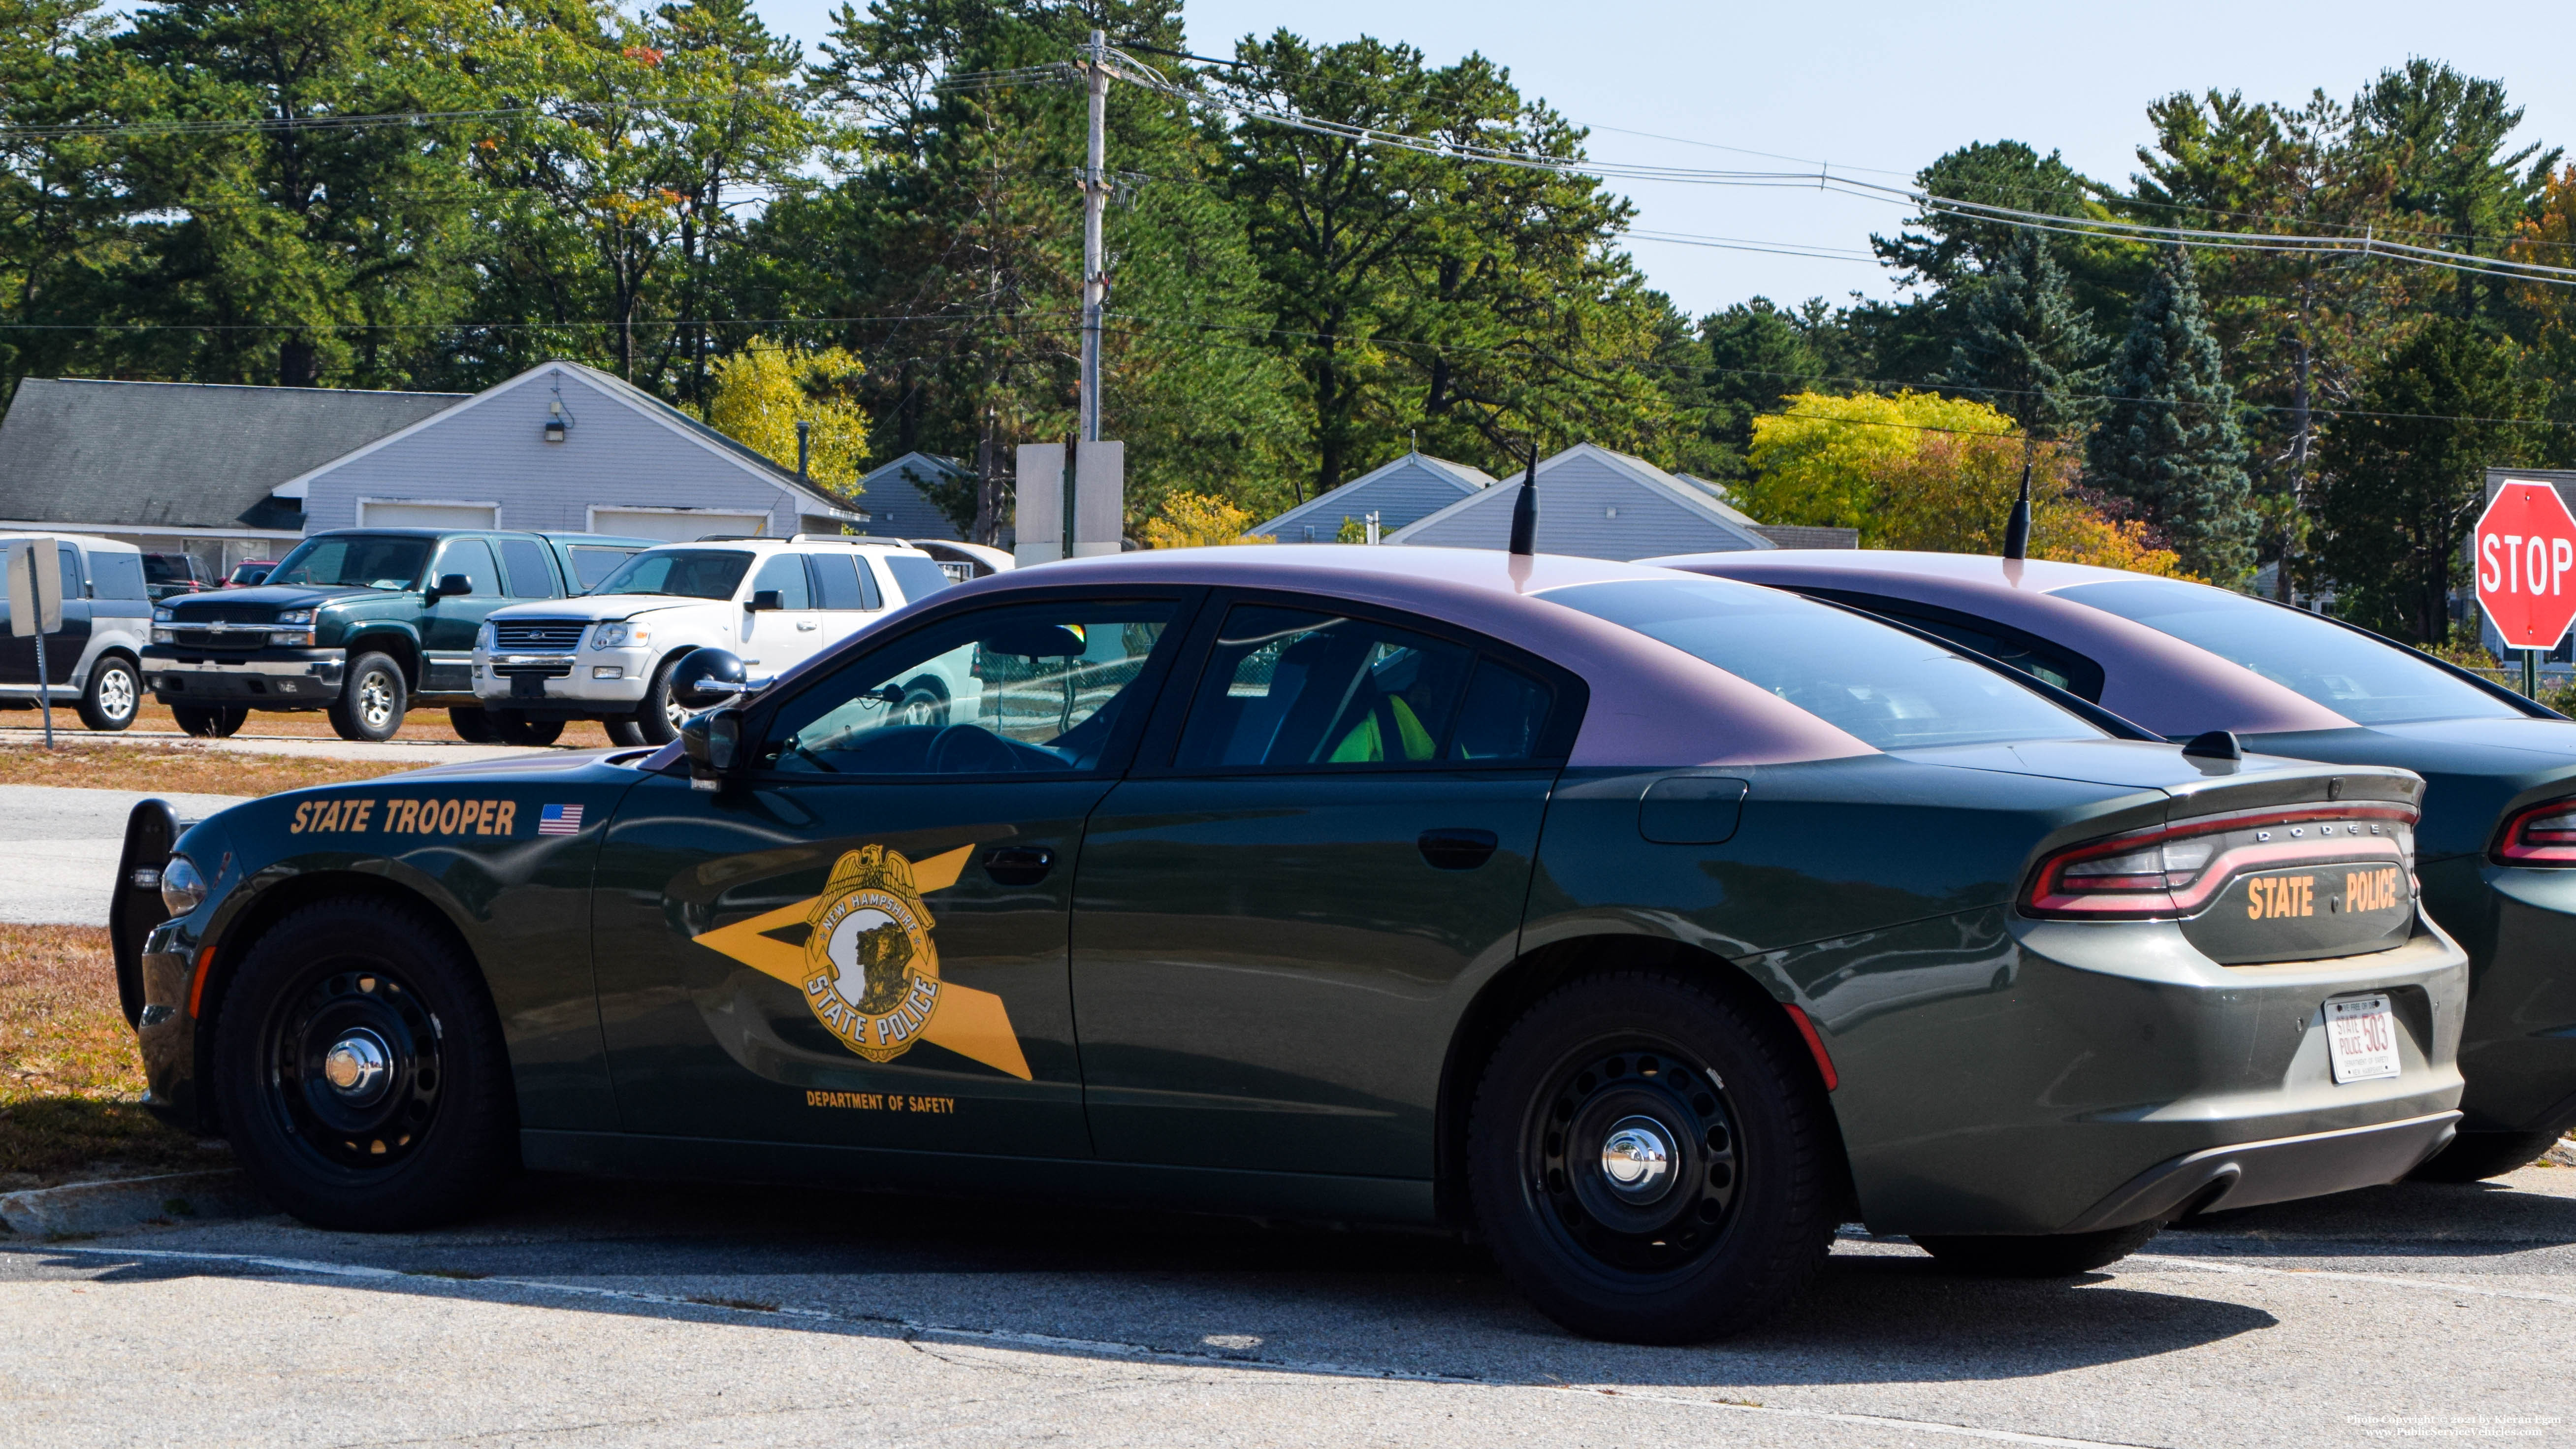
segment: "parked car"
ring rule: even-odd
[[[185,553],[144,552],[140,555],[148,589],[153,601],[204,590],[214,586],[211,577],[194,557]]]
[[[2576,1119],[2576,722],[2468,672],[2350,624],[2209,586],[2081,565],[1888,551],[1785,551],[1659,560],[1677,568],[1797,590],[1879,614],[2004,661],[2169,737],[2226,729],[2266,753],[2323,761],[2404,767],[2428,780],[2418,869],[2428,910],[2471,954],[2472,984],[2459,1058],[2467,1083],[2460,1136],[2418,1175],[2459,1182],[2503,1173],[2538,1158]]]
[[[381,740],[391,737],[414,705],[447,706],[466,738],[489,737],[472,684],[472,641],[486,614],[514,600],[559,599],[577,593],[584,569],[649,548],[652,541],[599,535],[391,528],[338,530],[313,535],[287,554],[259,586],[164,600],[153,613],[152,640],[141,658],[150,688],[190,734],[231,734],[251,710],[323,710],[344,739]]]
[[[63,598],[63,629],[45,638],[46,676],[40,688],[34,637],[18,637],[10,630],[6,558],[0,556],[0,709],[36,709],[42,699],[74,705],[84,726],[95,731],[121,731],[133,724],[143,693],[137,661],[147,642],[151,611],[143,553],[133,545],[92,536],[0,534],[0,543],[31,537],[54,537]]]
[[[264,582],[276,565],[275,560],[249,560],[237,564],[224,583],[224,588],[239,588],[256,586]]]
[[[2169,1219],[2395,1180],[2451,1135],[2465,956],[2417,910],[2411,831],[2423,782],[2405,770],[2184,750],[2006,668],[1794,594],[1622,563],[1434,548],[1294,546],[1161,551],[1070,561],[961,584],[687,721],[676,747],[465,767],[276,794],[222,811],[169,844],[167,815],[137,814],[127,907],[163,920],[119,959],[156,1111],[198,1133],[219,1124],[264,1196],[329,1228],[403,1229],[468,1212],[511,1169],[822,1181],[1063,1201],[1073,1196],[1259,1215],[1472,1228],[1540,1308],[1588,1335],[1677,1342],[1748,1326],[1796,1296],[1853,1219],[1973,1271],[2072,1274],[2129,1253]],[[918,722],[900,707],[908,682],[933,667],[983,683],[974,705]],[[734,673],[709,649],[683,664],[684,683]]]
[[[779,674],[899,608],[950,584],[941,562],[902,541],[837,535],[799,535],[784,539],[723,539],[662,546],[634,556],[594,590],[577,599],[496,609],[475,641],[474,687],[487,716],[555,730],[571,719],[599,719],[618,744],[667,743],[691,708],[671,696],[671,673],[679,659],[698,647],[734,651],[756,675]],[[903,707],[926,722],[975,682],[929,673],[913,683]]]

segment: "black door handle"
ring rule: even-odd
[[[984,859],[984,868],[989,877],[998,884],[1009,886],[1024,886],[1037,884],[1050,872],[1053,861],[1053,851],[1042,847],[1006,847],[992,850]]]
[[[1478,829],[1436,828],[1423,831],[1416,842],[1423,857],[1433,868],[1443,870],[1472,870],[1484,864],[1497,849],[1498,839],[1494,832]]]

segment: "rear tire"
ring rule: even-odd
[[[490,711],[489,715],[494,736],[500,743],[522,746],[543,746],[553,744],[564,733],[565,721],[558,719],[535,720],[519,713],[508,711]]]
[[[516,1163],[516,1108],[499,1024],[478,969],[437,918],[423,911],[365,898],[321,901],[288,914],[254,943],[222,1000],[215,1033],[213,1090],[240,1164],[261,1192],[304,1221],[332,1230],[389,1231],[426,1227],[470,1211]]]
[[[79,715],[86,727],[93,731],[116,732],[128,728],[137,716],[142,696],[142,685],[136,666],[122,656],[108,655],[95,662],[78,708]]]
[[[2469,1183],[2506,1174],[2539,1159],[2555,1144],[2560,1134],[2548,1131],[2524,1132],[2461,1132],[2443,1149],[2408,1175],[2412,1180],[2449,1183]]]
[[[1801,1292],[1823,1264],[1837,1221],[1838,1143],[1823,1088],[1777,1009],[1697,980],[1641,970],[1580,976],[1537,1001],[1499,1042],[1476,1095],[1466,1152],[1476,1220],[1507,1275],[1540,1310],[1580,1335],[1639,1343],[1688,1343],[1742,1331],[1774,1315]]]
[[[2054,1278],[2074,1276],[2099,1269],[2134,1253],[2155,1236],[2163,1224],[2154,1222],[2087,1233],[2043,1235],[1914,1235],[1914,1242],[1954,1271],[1985,1276],[2025,1278]]]
[[[382,653],[366,653],[350,662],[340,696],[328,708],[328,718],[341,738],[356,741],[381,742],[389,739],[401,728],[408,706],[407,684],[398,665]]]
[[[458,738],[469,743],[492,743],[496,737],[491,717],[487,711],[479,707],[456,707],[449,710],[451,728]]]
[[[174,720],[185,734],[198,737],[215,738],[228,737],[236,733],[246,721],[249,711],[247,707],[226,707],[174,705],[172,709]]]

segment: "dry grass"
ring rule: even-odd
[[[145,1085],[135,1039],[120,1009],[105,928],[0,924],[0,1191],[89,1178],[187,1170],[228,1164],[229,1152],[220,1144],[205,1145],[157,1120],[139,1104]]]
[[[427,766],[425,761],[374,761],[268,755],[214,750],[197,743],[104,744],[96,736],[62,742],[52,751],[13,744],[0,746],[0,785],[41,785],[85,788],[256,796],[314,785],[366,779]]]

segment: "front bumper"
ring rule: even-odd
[[[577,651],[492,652],[478,648],[474,658],[473,688],[485,707],[537,714],[630,714],[644,698],[654,661],[648,649],[584,649]]]
[[[147,686],[162,704],[264,705],[270,707],[319,707],[337,699],[346,665],[340,650],[329,649],[266,648],[254,651],[219,652],[153,645],[142,650],[141,669]]]
[[[1879,1233],[2051,1234],[2120,1226],[2207,1206],[2223,1166],[2236,1164],[2225,1199],[2235,1207],[2396,1180],[2449,1138],[2462,1088],[2456,1057],[2466,997],[2466,954],[2429,924],[2395,950],[2331,960],[2223,968],[2191,948],[2174,923],[2035,922],[1998,909],[1820,946],[1809,960],[1782,963],[1825,1039],[1842,1081],[1832,1096],[1866,1223]],[[2338,1085],[2333,1081],[2322,1015],[2327,1000],[2366,994],[2388,995],[2398,1027],[2399,1075]]]

